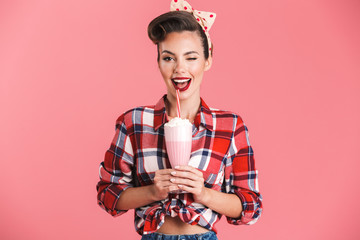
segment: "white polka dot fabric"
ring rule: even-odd
[[[211,54],[211,47],[212,47],[210,38],[209,33],[209,31],[214,22],[216,17],[215,13],[196,10],[193,8],[191,6],[187,1],[183,0],[172,0],[171,3],[170,7],[170,11],[186,11],[193,14],[195,18],[201,26],[208,39],[209,51]]]

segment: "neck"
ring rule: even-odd
[[[181,112],[181,118],[185,119],[183,118],[189,119],[190,122],[193,122],[198,111],[201,103],[200,96],[195,96],[187,99],[180,100]],[[177,117],[177,102],[176,97],[172,97],[172,95],[168,94],[167,97],[166,106],[166,110],[167,114],[170,118]]]

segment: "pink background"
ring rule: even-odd
[[[105,1],[85,0],[47,1],[4,0],[0,2],[0,60],[1,160],[0,239],[140,239],[133,227],[133,211],[115,219],[97,206],[95,186],[98,180],[98,167],[113,136],[116,117],[131,107],[155,103],[166,90],[157,68],[155,47],[147,37],[146,28],[151,19],[168,10],[170,2],[166,0],[148,1]],[[202,88],[202,96],[210,106],[234,111],[240,114],[248,126],[259,172],[259,185],[264,198],[264,210],[259,222],[251,226],[232,226],[222,219],[218,225],[220,239],[307,239],[359,239],[358,220],[360,190],[359,186],[360,100],[360,2],[356,0],[248,1],[209,1],[191,0],[193,7],[202,10],[215,11],[218,15],[211,32],[215,52],[213,67],[205,76]]]

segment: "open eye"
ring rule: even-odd
[[[166,57],[164,57],[163,60],[165,61],[169,61],[173,60],[173,58],[168,56]]]

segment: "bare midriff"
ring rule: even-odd
[[[182,221],[178,216],[174,217],[169,216],[165,216],[165,221],[164,223],[157,232],[160,233],[172,235],[181,235],[196,234],[205,233],[210,231],[198,225],[191,225]]]

